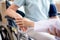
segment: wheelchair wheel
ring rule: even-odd
[[[12,33],[8,27],[4,26],[0,26],[0,32],[2,40],[14,40]]]

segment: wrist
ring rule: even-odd
[[[34,22],[33,21],[29,23],[29,27],[34,27]]]
[[[34,22],[26,18],[24,18],[24,21],[27,27],[34,27]]]

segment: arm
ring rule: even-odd
[[[60,28],[59,30],[60,24],[59,26],[60,22],[60,21],[56,19],[43,20],[37,22],[27,21],[25,18],[23,22],[23,28],[24,27],[28,27],[26,28],[31,27],[33,27],[34,31],[43,32],[47,32],[53,35],[60,37]],[[22,24],[20,25],[18,26],[22,26]],[[20,19],[20,21],[21,21],[21,20]],[[17,23],[18,25],[18,22]]]
[[[43,20],[36,22],[34,22],[25,18],[18,20],[16,20],[17,25],[19,25],[21,27],[25,27],[29,28],[30,27],[34,27],[32,28],[36,31],[43,32],[47,32],[47,30],[49,27],[51,21],[49,20]],[[54,21],[55,21],[55,20],[54,19]]]
[[[35,31],[38,31],[38,32],[47,32],[59,37],[60,37],[60,30],[59,29],[56,29],[60,27],[59,23],[60,24],[60,21],[56,19],[42,20],[37,22],[32,22],[32,21],[30,21],[28,19],[25,19],[25,18],[23,20],[19,20],[19,21],[16,20],[17,25],[19,25],[20,27],[27,27],[28,28],[28,27],[33,27],[33,28]],[[49,28],[49,31],[48,28]],[[56,35],[56,34],[58,34]],[[27,20],[28,20],[28,21]],[[19,22],[20,21],[20,22]],[[59,26],[58,25],[59,25]]]
[[[19,7],[13,4],[4,12],[7,14],[7,15],[14,18],[20,16],[17,12],[16,14],[16,11],[18,8]]]
[[[4,12],[9,16],[14,18],[18,17],[16,18],[22,17],[17,13],[16,12],[19,6],[20,7],[25,4],[23,3],[26,1],[22,0],[17,0],[19,1],[15,0],[14,0],[13,4]]]

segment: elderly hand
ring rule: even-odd
[[[15,20],[17,25],[19,28],[20,29],[23,31],[26,31],[27,29],[27,27],[25,27],[23,18],[16,18]]]
[[[60,37],[60,30],[56,28],[56,25],[53,25],[52,29],[49,28],[48,31],[49,33],[58,37]]]
[[[32,26],[34,23],[28,19],[26,18],[19,18],[21,19],[16,19],[16,23],[20,28],[21,29],[25,31],[26,31],[28,27]]]

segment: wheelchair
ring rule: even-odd
[[[0,39],[1,40],[14,40],[12,35],[12,31],[10,26],[8,25],[3,24],[2,21],[2,17],[0,13],[0,34],[2,39]]]
[[[8,16],[3,17],[6,19],[6,20],[8,24],[6,24],[2,23],[3,18],[1,17],[3,16],[0,12],[0,30],[1,40],[34,40],[25,33],[20,30],[20,32],[18,32],[17,26],[14,21],[15,19]],[[18,13],[23,17],[26,15],[22,12],[18,10],[16,12]],[[9,1],[6,1],[6,10],[10,5]],[[27,35],[27,36],[26,37],[26,35]]]

